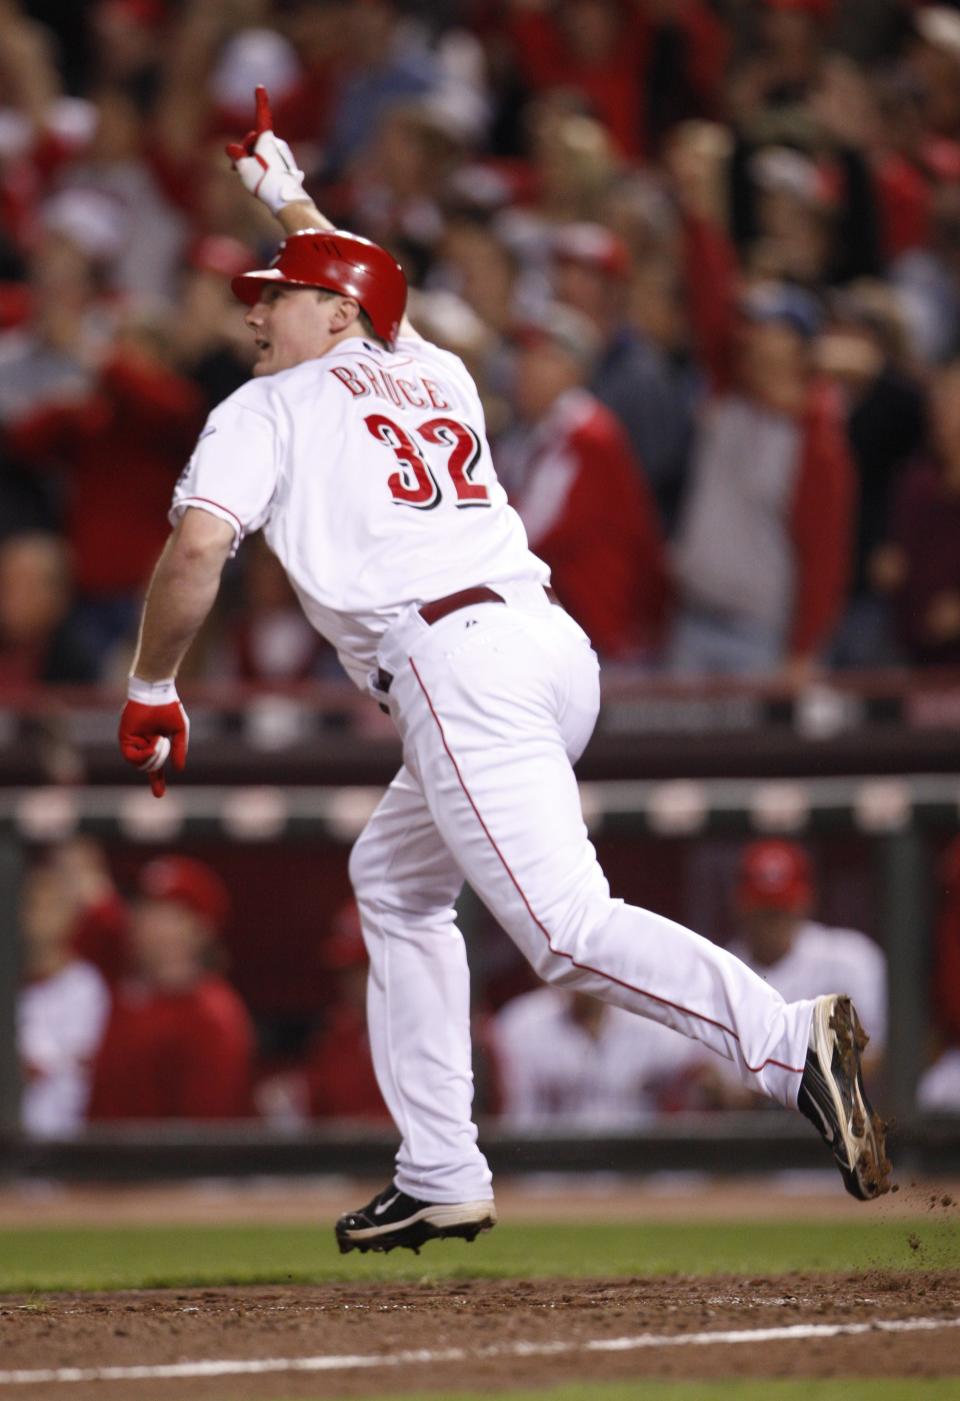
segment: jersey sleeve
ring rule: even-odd
[[[176,524],[188,507],[198,507],[227,522],[234,530],[233,555],[247,534],[260,528],[268,519],[278,480],[281,454],[281,436],[278,421],[267,411],[268,405],[252,405],[244,401],[242,389],[214,409],[201,432],[192,456],[176,485],[169,515],[172,524]]]

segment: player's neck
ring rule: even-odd
[[[331,335],[329,344],[322,354],[331,353],[339,349],[344,345],[356,341],[366,341],[371,344],[379,345],[375,338],[367,334],[361,326],[352,325],[339,332]]]

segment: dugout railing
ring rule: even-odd
[[[81,832],[134,844],[174,843],[187,850],[192,841],[216,836],[238,843],[352,842],[382,791],[379,786],[176,786],[160,804],[139,786],[67,787],[47,786],[0,790],[0,1171],[10,1174],[113,1180],[125,1178],[257,1173],[302,1174],[333,1172],[380,1175],[390,1161],[393,1137],[343,1122],[329,1128],[274,1129],[254,1123],[219,1125],[160,1124],[91,1129],[69,1141],[26,1142],[18,1130],[19,1077],[14,1032],[18,969],[17,911],[19,882],[27,849]],[[919,1115],[914,1096],[927,1044],[934,846],[960,830],[960,773],[881,777],[594,781],[581,784],[584,814],[592,835],[620,834],[666,841],[723,835],[746,838],[764,833],[806,838],[854,833],[869,844],[880,915],[878,934],[888,957],[890,990],[888,1068],[884,1109],[896,1119],[895,1142],[900,1169],[949,1172],[960,1170],[960,1117]],[[484,1125],[484,1146],[498,1171],[653,1171],[682,1168],[724,1172],[824,1166],[822,1147],[803,1122],[789,1115],[728,1113],[668,1116],[604,1138],[539,1134],[534,1138],[503,1135],[494,1124]],[[468,938],[473,905],[468,891],[461,912]]]

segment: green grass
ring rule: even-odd
[[[454,1280],[470,1278],[627,1276],[657,1274],[768,1274],[799,1270],[846,1272],[865,1269],[956,1268],[960,1262],[960,1223],[927,1218],[854,1222],[793,1221],[756,1223],[504,1224],[469,1247],[457,1241],[432,1243],[419,1258],[404,1250],[385,1256],[339,1255],[328,1226],[12,1228],[0,1231],[0,1292],[43,1292],[67,1289],[100,1289],[202,1285]]]
[[[366,1401],[491,1401],[492,1394],[499,1401],[957,1401],[960,1396],[960,1377],[925,1379],[911,1377],[857,1380],[764,1379],[760,1380],[731,1379],[718,1381],[666,1382],[641,1379],[627,1383],[575,1383],[553,1388],[488,1392],[443,1392],[392,1393]]]

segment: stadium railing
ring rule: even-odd
[[[31,786],[0,789],[0,1170],[75,1177],[194,1175],[210,1172],[305,1172],[382,1170],[389,1158],[393,1138],[345,1124],[287,1132],[249,1124],[221,1126],[156,1125],[90,1132],[68,1143],[25,1143],[17,1130],[18,1075],[13,1035],[17,981],[16,893],[25,849],[81,831],[136,843],[189,842],[215,834],[240,842],[352,841],[380,795],[378,785],[177,785],[160,804],[139,783],[120,786]],[[581,789],[585,817],[593,835],[620,833],[668,840],[717,834],[797,836],[856,833],[870,843],[890,977],[889,1109],[896,1117],[900,1165],[944,1171],[960,1168],[960,1121],[917,1115],[914,1099],[928,1025],[928,966],[932,836],[956,833],[960,816],[960,765],[954,772],[813,777],[585,781]],[[822,1165],[822,1147],[799,1120],[778,1116],[724,1115],[675,1118],[633,1132],[585,1140],[561,1135],[528,1140],[502,1135],[491,1124],[484,1144],[501,1170],[654,1170],[667,1167],[725,1171]]]

